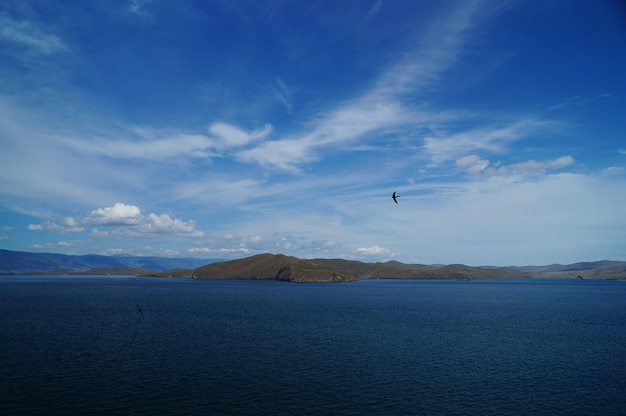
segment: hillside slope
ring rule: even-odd
[[[262,279],[270,279],[297,282],[325,282],[348,281],[357,280],[354,276],[344,270],[317,264],[313,262],[283,255],[261,254],[251,257],[225,262],[213,263],[199,268],[194,271],[196,277],[204,279],[217,278]]]

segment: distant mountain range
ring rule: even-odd
[[[175,269],[193,269],[219,259],[174,258],[158,257],[118,256],[88,255],[71,255],[48,253],[36,253],[4,250],[0,249],[0,273],[37,273],[82,273],[90,271],[100,274],[124,274],[140,272],[160,272]]]
[[[460,279],[530,277],[565,277],[576,278],[579,274],[583,278],[626,279],[626,262],[616,261],[585,262],[563,265],[494,267],[490,266],[475,267],[459,264],[439,265],[406,264],[395,261],[369,263],[339,259],[303,259],[277,254],[262,254],[236,260],[149,257],[86,255],[81,256],[46,253],[36,253],[0,250],[0,273],[11,273],[15,274],[32,273],[133,274],[147,276],[168,276],[191,277],[206,279],[268,279],[299,282],[326,282],[378,278],[411,279]]]

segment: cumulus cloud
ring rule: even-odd
[[[140,210],[137,206],[120,203],[116,203],[114,206],[97,209],[92,211],[90,216],[86,217],[83,221],[87,224],[110,225],[138,225],[144,220]]]
[[[158,235],[170,235],[175,236],[198,237],[204,236],[204,232],[196,229],[196,222],[192,220],[185,221],[177,218],[173,218],[167,214],[159,214],[151,213],[146,216],[142,215],[139,207],[118,202],[112,206],[93,210],[88,216],[76,218],[68,217],[59,222],[46,221],[40,224],[32,224],[28,225],[28,230],[41,230],[57,232],[62,234],[83,232],[86,225],[100,225],[108,228],[104,230],[95,228],[90,231],[92,236],[104,238],[111,237],[148,237]]]
[[[164,234],[187,235],[195,237],[201,237],[205,234],[200,231],[196,230],[196,224],[194,220],[185,221],[171,217],[167,214],[162,214],[158,215],[151,212],[144,223],[140,224],[136,231],[142,234]]]

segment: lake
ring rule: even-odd
[[[122,277],[58,276],[1,276],[0,285],[0,415],[121,414],[160,415],[524,415],[626,415],[626,281],[562,279],[406,280],[367,280],[345,283],[295,283],[247,280],[206,280]]]

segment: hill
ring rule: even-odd
[[[192,270],[179,270],[153,274],[160,276],[193,276],[204,279],[265,279],[284,280],[296,282],[323,282],[378,278],[409,279],[464,279],[497,278],[548,277],[576,277],[581,274],[586,278],[604,278],[619,279],[626,278],[626,262],[606,262],[579,263],[572,265],[530,266],[522,267],[475,267],[459,264],[437,265],[406,264],[395,261],[380,263],[369,263],[340,259],[313,259],[305,260],[282,255],[263,254],[241,259],[214,263]]]
[[[367,263],[337,259],[315,259],[311,262],[329,267],[333,267],[344,270],[356,276],[360,279],[378,278],[411,279],[461,279],[484,278],[519,277],[523,277],[523,274],[514,270],[510,270],[499,268],[487,268],[475,267],[458,264],[447,265],[443,266],[412,264],[406,264],[395,261],[391,261],[383,263]]]
[[[213,263],[194,270],[196,277],[205,279],[218,278],[249,279],[268,279],[297,282],[331,282],[356,280],[355,276],[344,270],[319,264],[311,261],[283,255],[261,254],[254,256],[237,260]]]
[[[340,259],[316,259],[304,260],[283,255],[264,254],[237,260],[213,263],[194,270],[182,270],[170,275],[190,276],[194,273],[197,278],[273,279],[299,282],[308,281],[347,281],[359,279],[383,278],[404,279],[464,279],[497,278],[548,277],[576,277],[581,274],[585,278],[597,278],[626,279],[626,262],[611,262],[607,261],[561,265],[514,267],[474,267],[460,264],[438,265],[405,264],[397,261],[370,263]]]

